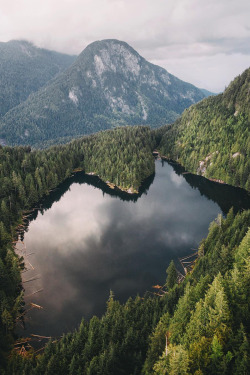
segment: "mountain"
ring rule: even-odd
[[[29,339],[18,338],[13,333],[18,322],[25,320],[21,271],[25,272],[24,257],[18,258],[15,252],[16,242],[27,229],[31,213],[43,212],[41,198],[78,170],[96,173],[113,188],[112,182],[124,188],[139,186],[142,180],[153,172],[154,161],[152,155],[157,140],[161,151],[197,172],[223,173],[236,184],[234,175],[243,178],[242,169],[249,177],[249,167],[250,73],[250,68],[231,83],[224,93],[204,100],[188,109],[176,123],[154,130],[142,126],[118,128],[75,140],[66,145],[55,146],[45,150],[31,150],[30,146],[18,147],[0,147],[0,200],[0,372],[4,374],[100,374],[104,375],[131,374],[248,374],[250,366],[249,352],[250,322],[250,247],[250,210],[245,210],[235,215],[232,208],[225,219],[220,214],[210,226],[207,238],[202,240],[197,249],[191,256],[194,261],[186,262],[182,259],[185,273],[181,274],[172,261],[167,269],[167,277],[164,286],[155,285],[155,293],[146,292],[143,297],[129,298],[125,304],[118,303],[111,292],[107,304],[107,312],[100,318],[94,316],[89,322],[83,318],[79,328],[73,332],[49,341],[47,345],[32,349]],[[20,235],[14,234],[15,225]],[[26,309],[30,308],[32,304],[28,303]]]
[[[59,73],[63,71],[73,63],[76,57],[35,47],[34,45],[26,41],[15,40],[5,43],[0,43],[0,118],[11,109],[27,99],[30,94],[36,91]]]
[[[167,72],[166,70],[148,62],[126,43],[116,40],[104,40],[92,43],[82,52],[74,63],[63,73],[56,78],[48,85],[30,96],[26,101],[10,111],[2,119],[0,125],[0,138],[4,139],[7,144],[40,144],[50,140],[55,140],[62,137],[75,137],[83,134],[87,134],[125,124],[133,125],[140,124],[148,124],[154,127],[172,122],[190,105],[204,98],[204,94],[197,88],[180,80]]]
[[[158,131],[162,137],[159,147],[162,154],[181,163],[188,171],[200,174],[210,179],[221,180],[229,184],[250,190],[250,137],[249,133],[250,115],[250,68],[248,68],[230,84],[226,90],[221,94],[207,98],[185,110],[182,116],[170,127]]]
[[[210,96],[214,96],[218,94],[209,91],[205,89],[200,88],[200,89],[204,95],[206,97]]]

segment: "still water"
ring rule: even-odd
[[[31,302],[44,308],[39,310],[34,308],[26,313],[25,322],[26,330],[18,333],[23,335],[36,334],[48,336],[57,336],[76,328],[83,317],[87,319],[94,315],[100,316],[105,310],[110,291],[114,292],[116,298],[123,302],[130,296],[142,295],[147,291],[152,291],[152,285],[164,283],[167,267],[172,258],[178,265],[178,257],[192,253],[193,249],[197,249],[200,240],[207,235],[209,223],[220,213],[225,214],[233,204],[236,210],[249,207],[249,197],[243,190],[215,183],[190,174],[181,174],[184,170],[176,165],[156,160],[156,174],[146,181],[138,197],[118,193],[109,189],[97,177],[89,176],[79,173],[64,183],[40,204],[40,208],[31,219],[27,231],[24,236],[24,242],[28,256],[26,264],[30,271],[23,273],[25,292],[26,310],[30,308]]]

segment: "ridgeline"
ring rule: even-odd
[[[166,284],[162,290],[162,296],[147,296],[130,299],[123,305],[116,301],[111,292],[106,312],[102,318],[93,317],[89,322],[82,321],[78,329],[47,345],[43,354],[37,355],[31,350],[23,355],[14,350],[14,329],[23,312],[21,277],[20,273],[24,267],[23,260],[15,255],[13,241],[17,240],[16,227],[21,221],[23,212],[32,209],[35,203],[77,170],[94,173],[107,183],[112,183],[122,189],[137,192],[143,180],[154,172],[154,161],[152,153],[156,146],[162,154],[183,164],[187,170],[202,174],[209,178],[222,180],[235,186],[249,188],[249,69],[231,84],[223,94],[206,99],[188,109],[175,124],[153,131],[144,126],[118,128],[77,139],[66,145],[55,146],[45,150],[31,150],[30,146],[14,147],[0,147],[0,296],[0,366],[3,374],[100,374],[104,375],[135,374],[246,374],[250,372],[250,299],[250,233],[248,229],[250,222],[250,210],[234,215],[232,209],[226,218],[219,217],[211,224],[207,238],[200,243],[196,260],[181,279],[173,263],[168,266]]]
[[[250,85],[250,68],[245,71],[231,83],[224,93],[216,96],[209,97],[185,110],[182,116],[171,126],[158,130],[162,138],[158,147],[162,155],[177,161],[181,164],[189,171],[195,174],[197,173],[211,179],[220,180],[232,185],[241,187],[250,190],[250,134],[249,130],[250,118],[250,97],[249,93]]]

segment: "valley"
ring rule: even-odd
[[[24,297],[28,311],[31,302],[44,308],[41,310],[33,309],[25,314],[25,330],[19,329],[19,334],[27,336],[33,334],[57,337],[68,331],[73,331],[80,323],[82,317],[88,320],[94,315],[100,316],[104,313],[110,290],[114,292],[116,298],[123,303],[131,296],[153,294],[152,285],[163,285],[166,277],[166,267],[172,259],[183,274],[184,272],[178,259],[189,255],[192,251],[207,234],[209,224],[219,214],[226,215],[232,205],[236,211],[250,208],[248,197],[244,190],[217,186],[208,187],[211,183],[203,178],[190,175],[188,179],[184,179],[186,175],[178,174],[170,164],[157,160],[155,174],[149,187],[142,185],[143,192],[141,196],[133,200],[128,196],[117,191],[116,195],[110,195],[109,190],[103,190],[101,181],[96,178],[87,176],[81,171],[66,181],[53,193],[38,205],[42,207],[31,217],[23,238],[23,244],[18,244],[21,250],[25,244],[25,251],[17,252],[28,260],[27,267],[28,271],[23,274],[25,292]],[[213,197],[202,193],[210,188],[215,192]],[[26,284],[25,280],[35,280]],[[32,250],[32,255],[26,257]]]
[[[12,82],[1,81],[3,88],[10,87],[10,93],[3,96],[0,129],[0,369],[4,374],[80,374],[93,375],[142,374],[146,375],[181,374],[247,374],[249,367],[249,319],[250,315],[249,262],[250,189],[249,126],[249,68],[233,80],[223,93],[206,98],[204,91],[178,79],[164,69],[148,62],[126,43],[114,38],[91,43],[78,57],[55,54],[21,41],[1,45],[8,66],[8,55],[17,57],[17,64],[10,65],[11,78],[21,60],[36,77],[44,76],[37,84],[20,73],[27,84],[27,90],[12,92]],[[54,338],[41,348],[30,345],[31,334]],[[34,258],[30,263],[35,268],[28,277],[27,253],[21,253],[21,242]],[[195,248],[196,258],[182,269],[178,260],[190,255]],[[153,153],[156,149],[167,161],[154,159]],[[25,322],[26,334],[19,328]],[[151,289],[154,284],[158,293]]]

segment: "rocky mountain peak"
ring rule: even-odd
[[[115,40],[108,40],[103,43],[98,53],[95,54],[94,59],[96,74],[101,75],[106,71],[111,71],[115,73],[121,73],[125,74],[128,72],[136,77],[139,75],[141,67],[141,62],[142,58],[128,45]]]
[[[86,47],[71,66],[67,70],[52,81],[45,89],[41,90],[16,110],[5,116],[0,124],[0,136],[7,139],[8,130],[14,123],[23,124],[20,134],[18,143],[30,143],[31,136],[36,142],[38,135],[37,128],[45,139],[52,136],[69,137],[82,134],[86,134],[120,125],[140,125],[144,124],[156,127],[172,122],[181,114],[183,110],[192,104],[204,98],[204,94],[196,87],[180,80],[167,72],[166,70],[147,61],[125,42],[113,39],[108,39],[95,42]],[[33,131],[37,134],[36,138],[32,136]]]

